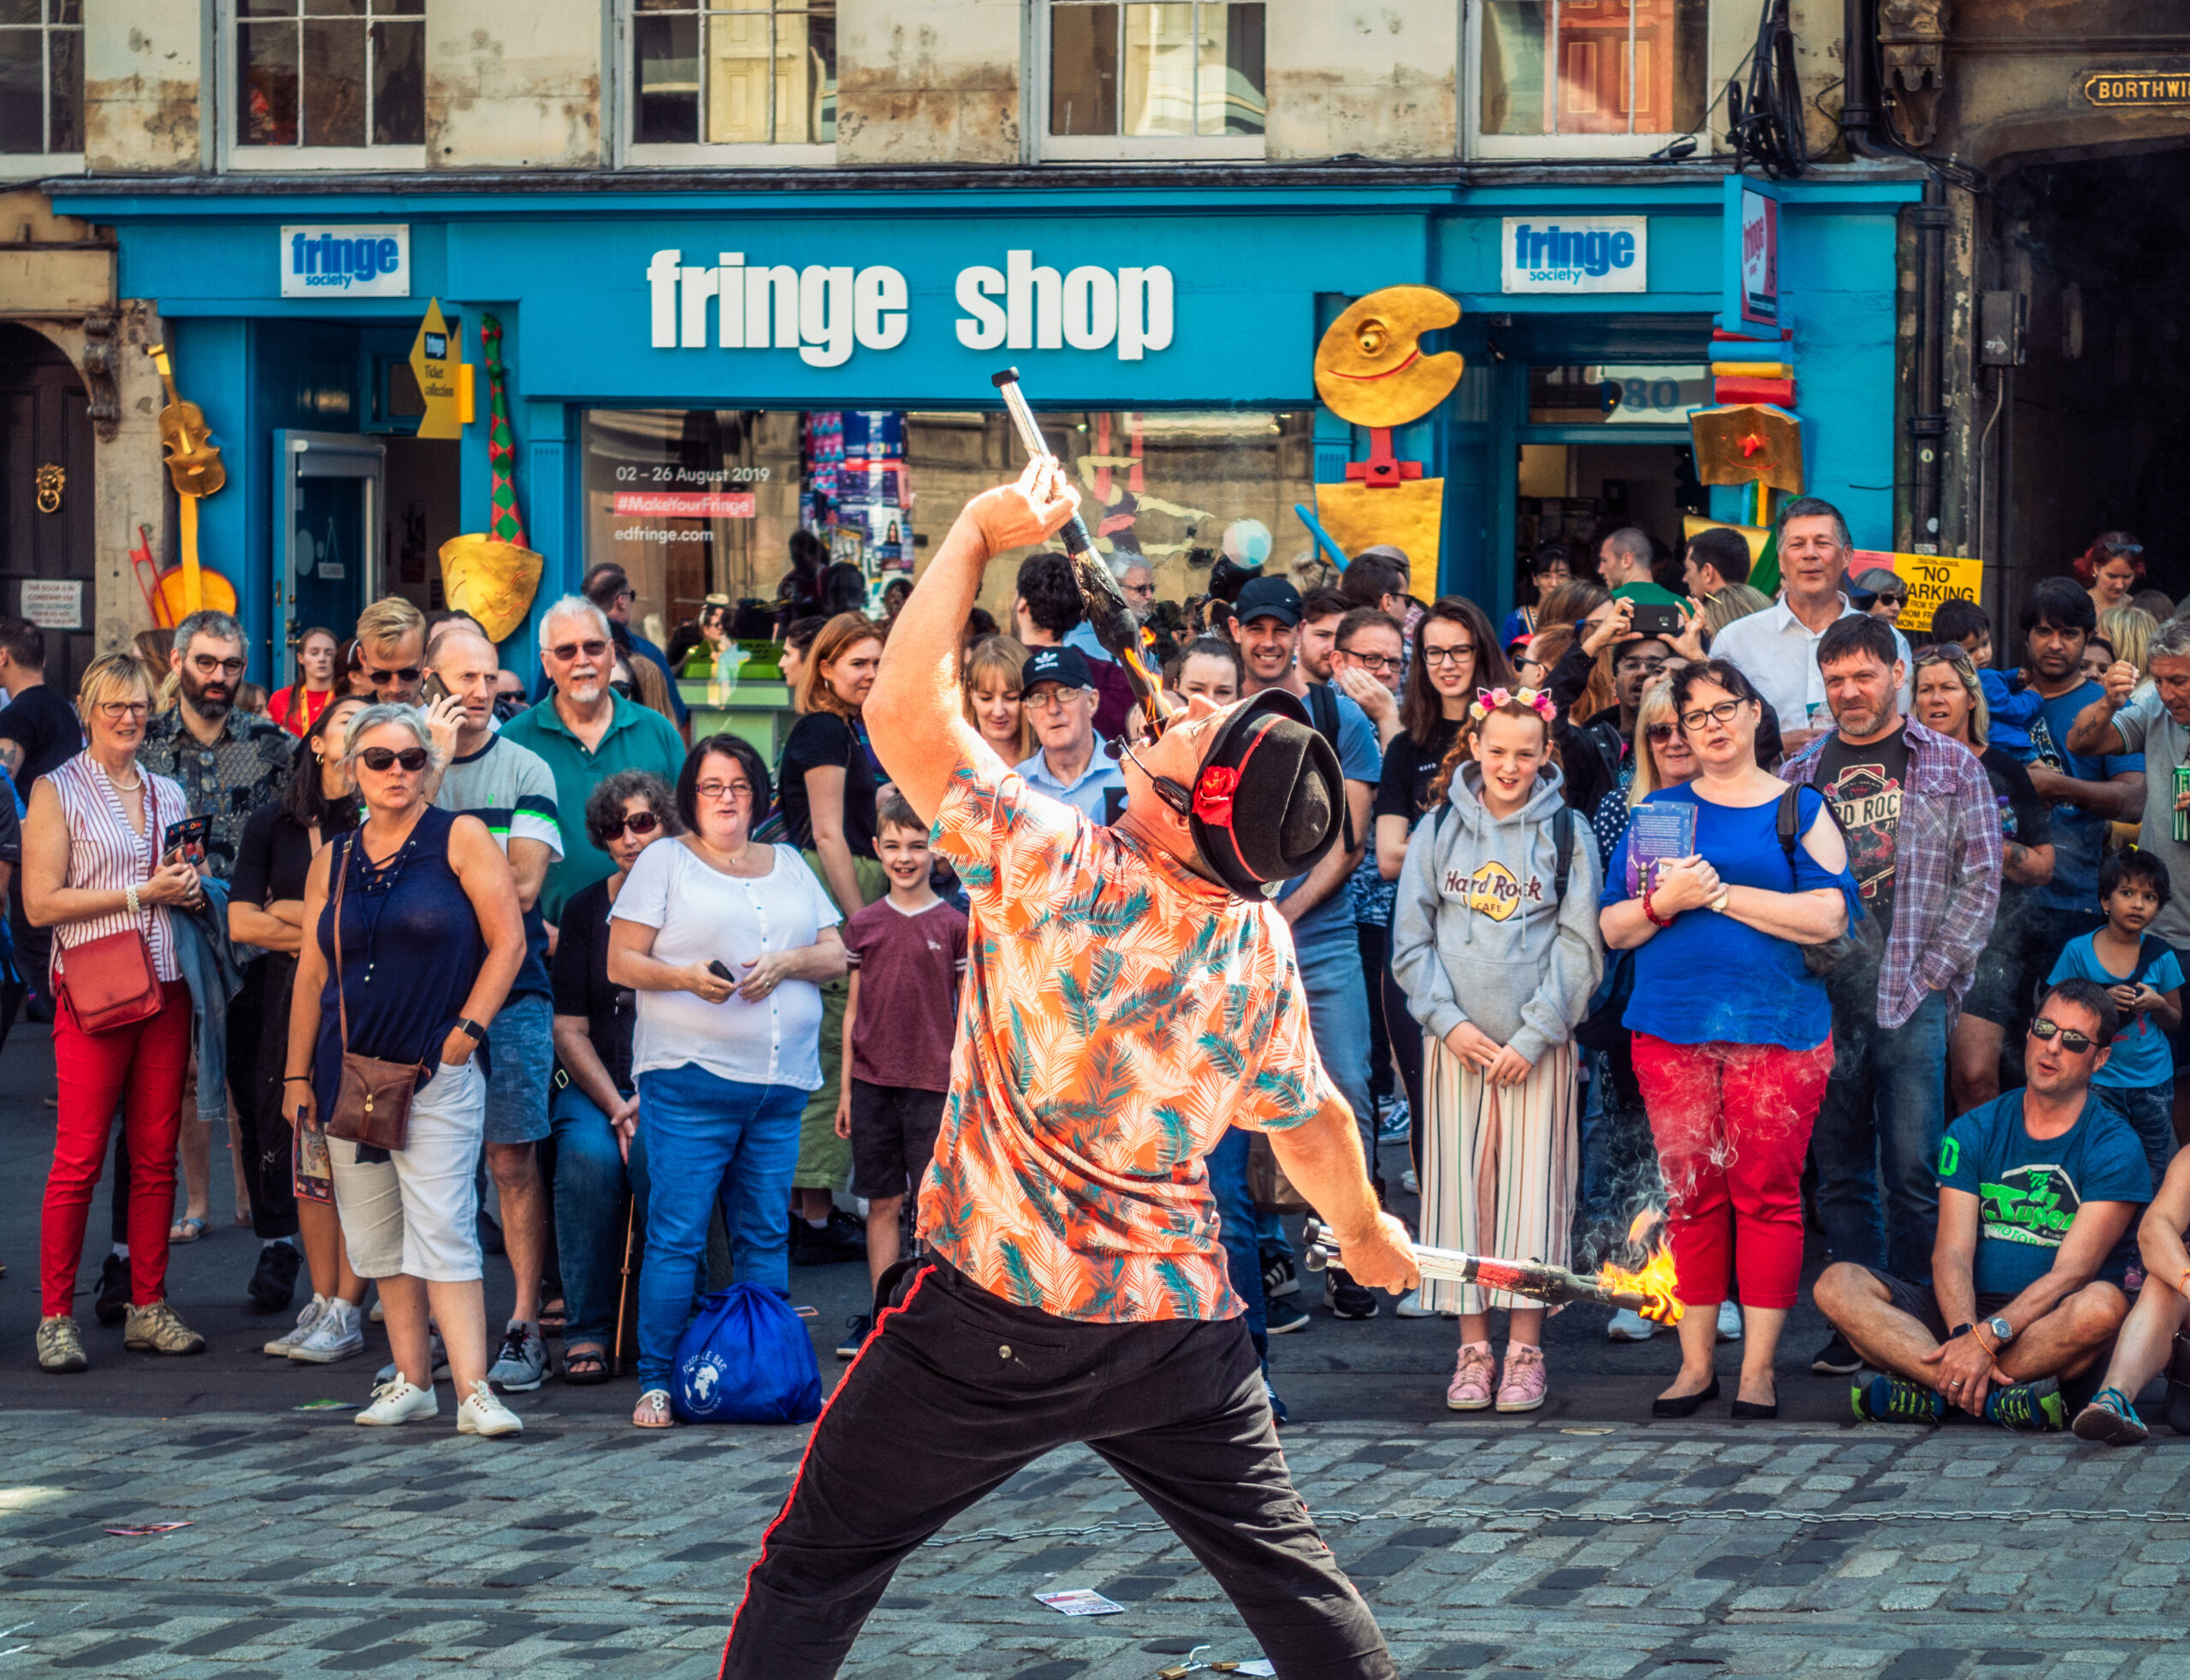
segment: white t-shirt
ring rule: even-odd
[[[771,873],[758,878],[732,878],[707,866],[678,840],[666,840],[641,852],[614,903],[610,916],[657,929],[652,955],[679,966],[719,958],[738,979],[761,952],[796,949],[814,944],[820,931],[842,920],[820,884],[796,850],[774,844]],[[722,1004],[711,1004],[690,991],[638,991],[632,1069],[635,1075],[692,1064],[727,1081],[818,1089],[823,1082],[817,1050],[824,1004],[817,985],[787,979],[761,1003],[749,1002],[734,993]]]

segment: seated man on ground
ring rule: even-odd
[[[2134,1252],[2127,1233],[2152,1187],[2142,1146],[2126,1122],[2091,1092],[2091,1079],[2119,1024],[2112,997],[2094,982],[2070,979],[2049,988],[2025,1039],[2028,1085],[1964,1114],[1947,1127],[1938,1166],[1939,1206],[1930,1288],[1857,1263],[1836,1263],[1820,1277],[1814,1295],[1820,1309],[1873,1369],[1857,1376],[1852,1400],[1859,1418],[1938,1423],[1950,1405],[2011,1428],[2061,1429],[2068,1420],[2059,1387],[2102,1358],[2128,1310],[2120,1285]]]
[[[2184,1233],[2190,1226],[2190,1150],[2176,1153],[2138,1227],[2138,1242],[2146,1276],[2108,1363],[2101,1388],[2077,1415],[2072,1427],[2080,1438],[2122,1446],[2141,1442],[2150,1432],[2131,1403],[2146,1382],[2167,1368],[2190,1307],[2190,1250],[2186,1249]],[[2167,1417],[2177,1434],[2190,1434],[2190,1391],[2170,1380]]]

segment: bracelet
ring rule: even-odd
[[[1640,901],[1647,919],[1655,926],[1661,929],[1670,928],[1673,924],[1673,919],[1658,915],[1652,906],[1652,886],[1646,884]]]
[[[136,884],[131,884],[125,887],[125,896],[128,914],[133,918],[141,913],[138,888]]]
[[[312,1083],[311,1076],[303,1075],[289,1075],[284,1077],[283,1083],[296,1082]]]

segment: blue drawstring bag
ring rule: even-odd
[[[678,1344],[670,1383],[672,1410],[679,1421],[699,1423],[798,1423],[814,1420],[822,1406],[819,1370],[809,1334],[786,1299],[769,1289],[740,1282],[707,1296]]]

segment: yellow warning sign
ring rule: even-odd
[[[437,299],[432,299],[421,324],[408,359],[423,400],[423,411],[416,435],[422,439],[460,439],[464,417],[459,399],[463,370],[460,344],[451,333],[440,310]]]
[[[1855,550],[1849,554],[1847,574],[1851,578],[1873,567],[1891,570],[1909,586],[1909,599],[1897,622],[1903,631],[1929,630],[1933,612],[1941,602],[1949,599],[1979,600],[1981,593],[1983,563],[1981,559],[1923,554]]]

